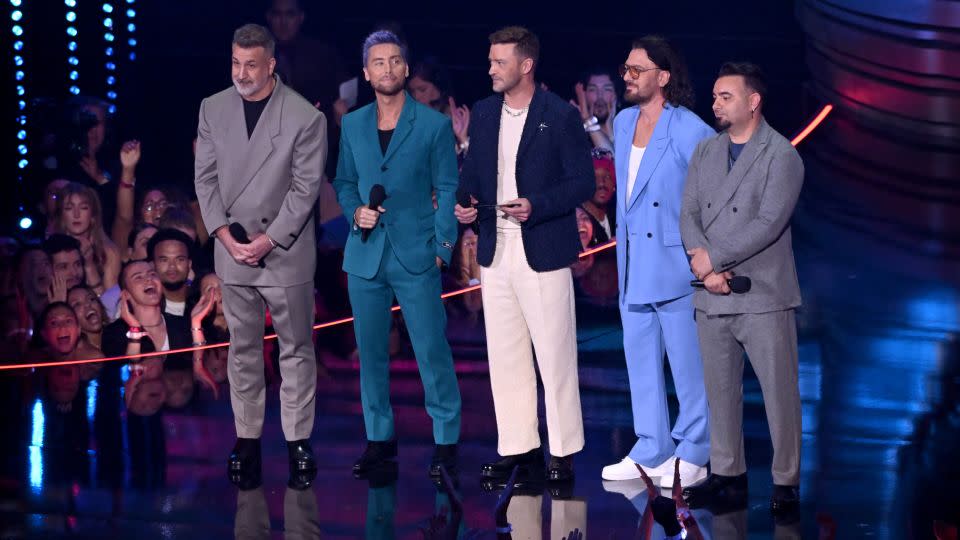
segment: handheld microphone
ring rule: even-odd
[[[375,184],[370,188],[368,208],[375,211],[380,207],[386,198],[385,188],[380,184]],[[362,229],[361,236],[361,241],[366,242],[372,230],[373,229]]]
[[[468,208],[473,207],[470,194],[462,191],[458,190],[457,195],[457,204],[464,208]],[[472,231],[479,237],[479,230],[478,221],[476,218],[470,225]]]
[[[229,231],[236,241],[243,244],[249,244],[250,242],[247,231],[245,229],[240,223],[234,222],[229,225]],[[265,261],[261,258],[258,262],[258,266],[261,268],[265,268]]]
[[[733,276],[731,279],[727,280],[727,283],[733,293],[741,294],[749,292],[752,286],[751,278],[744,276]],[[704,282],[701,280],[691,280],[690,285],[693,287],[704,288]]]

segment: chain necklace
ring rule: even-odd
[[[503,102],[503,111],[507,114],[512,117],[519,117],[526,113],[529,108],[529,104],[517,112],[512,112],[505,102]]]

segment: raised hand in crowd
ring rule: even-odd
[[[465,105],[457,105],[455,100],[451,95],[448,99],[453,131],[458,143],[458,148],[462,151],[466,149],[465,145],[468,139],[468,132],[470,117],[470,109]]]
[[[141,143],[135,139],[124,143],[120,151],[120,159],[122,167],[121,177],[117,187],[117,205],[114,223],[110,225],[111,238],[117,246],[125,246],[128,242],[128,237],[135,224],[134,212],[135,200],[136,169],[141,157]]]
[[[203,321],[214,309],[217,303],[221,301],[221,289],[214,287],[210,287],[202,293],[200,300],[193,308],[191,314],[191,333],[194,347],[206,346],[206,341],[202,326]],[[212,375],[203,363],[204,350],[193,350],[193,372],[197,380],[213,392],[215,398],[219,398],[219,388]]]
[[[48,303],[59,302],[66,302],[68,289],[67,286],[66,276],[62,274],[53,273],[51,278],[49,287],[47,293]]]

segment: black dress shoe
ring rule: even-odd
[[[303,490],[308,488],[312,485],[317,473],[317,465],[310,445],[308,440],[287,441],[290,473],[289,487],[296,490]]]
[[[397,440],[390,441],[368,441],[366,449],[359,459],[353,464],[353,472],[355,477],[361,477],[379,468],[391,463],[395,463],[397,455]]]
[[[523,454],[505,456],[497,461],[483,464],[481,470],[481,478],[486,479],[505,480],[509,478],[514,468],[519,466],[517,481],[542,480],[544,471],[544,458],[542,449],[538,447]]]
[[[777,514],[785,514],[793,511],[797,509],[800,501],[799,490],[798,486],[775,485],[771,499],[771,511]]]
[[[699,485],[688,487],[683,490],[683,495],[688,502],[691,508],[698,508],[710,506],[725,507],[738,507],[747,500],[747,477],[744,473],[737,476],[725,476],[717,474],[710,474],[706,481]]]
[[[547,477],[549,482],[554,483],[566,483],[571,482],[575,479],[572,456],[559,457],[551,456],[550,462],[547,471]]]
[[[244,438],[238,438],[228,459],[227,470],[229,480],[243,490],[255,489],[261,485],[262,481],[261,465],[262,461],[260,443],[260,439]]]
[[[429,477],[437,479],[441,478],[440,466],[442,465],[446,470],[447,474],[452,478],[456,476],[457,472],[457,444],[441,445],[443,444],[436,444],[429,471]]]

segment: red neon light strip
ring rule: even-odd
[[[146,358],[165,355],[186,353],[194,351],[226,347],[230,343],[217,343],[203,346],[125,356],[86,360],[71,360],[26,364],[0,365],[0,372],[9,370],[70,365],[77,365]],[[818,114],[791,142],[792,146],[796,146],[801,142],[822,123],[834,108],[832,104],[826,104]],[[349,317],[313,325],[313,330],[319,330],[345,324],[353,321],[353,317]],[[441,300],[457,296],[481,289],[481,285],[472,286],[441,294]],[[581,253],[578,257],[583,258],[614,247],[617,241],[614,240]],[[264,340],[277,339],[277,334],[264,336]],[[391,307],[392,312],[401,311],[400,305]]]

